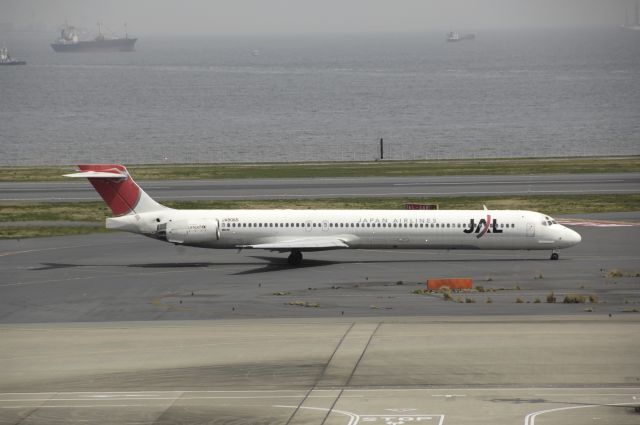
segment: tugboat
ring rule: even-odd
[[[137,38],[129,38],[127,33],[125,24],[125,38],[107,38],[102,34],[101,27],[101,23],[98,23],[98,35],[92,40],[79,40],[79,32],[75,27],[67,25],[61,30],[61,35],[51,46],[55,52],[128,52],[133,51]]]
[[[447,42],[454,42],[461,41],[461,39],[458,32],[455,32],[451,31],[453,32],[449,32],[447,36]]]
[[[456,42],[466,40],[475,40],[476,36],[476,35],[472,33],[466,34],[462,36],[457,32],[452,31],[447,34],[447,39],[446,37],[447,42]]]
[[[0,50],[0,65],[26,65],[26,61],[24,61],[12,59],[9,53],[7,48],[3,46]]]

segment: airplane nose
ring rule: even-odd
[[[571,246],[575,245],[581,242],[581,235],[575,231],[567,228],[566,230],[564,240]]]

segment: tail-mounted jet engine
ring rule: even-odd
[[[220,239],[219,221],[215,219],[200,219],[196,220],[183,220],[171,221],[157,225],[157,234],[158,237],[172,243],[179,244],[193,245],[205,244]]]

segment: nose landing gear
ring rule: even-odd
[[[289,265],[294,266],[298,266],[301,264],[303,257],[302,252],[298,250],[292,250],[287,260]]]
[[[552,252],[551,257],[550,255],[550,260],[558,260],[559,258],[559,254],[555,252]]]

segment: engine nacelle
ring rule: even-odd
[[[170,221],[166,223],[165,237],[168,242],[180,244],[188,244],[203,245],[220,239],[220,234],[218,220],[214,219],[197,219],[195,220],[184,220]]]

